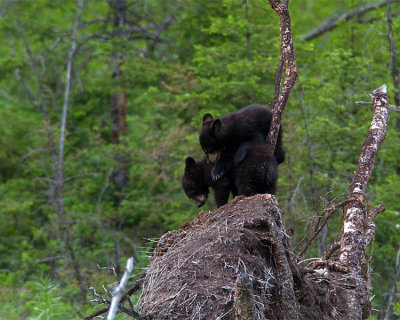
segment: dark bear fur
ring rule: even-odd
[[[251,196],[260,193],[266,193],[275,194],[276,187],[276,183],[278,176],[276,159],[268,154],[266,145],[264,143],[253,146],[249,151],[245,159],[237,166],[234,165],[232,160],[227,168],[226,175],[217,181],[213,181],[211,174],[213,163],[208,162],[204,159],[197,162],[191,157],[186,158],[186,164],[184,174],[182,180],[182,186],[184,191],[187,196],[195,201],[199,208],[206,203],[210,187],[214,189],[214,194],[217,207],[220,207],[228,202],[229,194],[231,191],[233,196],[240,195]]]
[[[186,161],[184,174],[182,178],[182,187],[188,198],[193,199],[198,207],[202,206],[207,202],[210,186],[214,191],[215,202],[216,202],[218,208],[228,202],[229,194],[231,191],[235,197],[237,193],[230,181],[227,175],[216,181],[211,180],[211,171],[214,164],[204,159],[196,162],[193,158],[187,156]]]
[[[254,104],[214,120],[211,114],[208,113],[203,116],[203,121],[202,130],[199,138],[201,146],[206,155],[216,153],[221,153],[213,168],[211,173],[212,179],[217,180],[221,178],[225,173],[232,159],[230,154],[234,153],[233,161],[235,165],[239,164],[246,156],[249,149],[256,144],[265,144],[272,119],[272,112],[261,105]],[[277,140],[274,156],[278,164],[284,162],[285,154],[282,145],[282,129],[280,129]]]

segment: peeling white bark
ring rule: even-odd
[[[339,261],[351,271],[355,283],[362,284],[355,290],[349,290],[346,304],[349,311],[349,319],[359,319],[363,314],[363,302],[360,301],[360,297],[367,297],[368,285],[362,281],[363,277],[362,265],[366,247],[375,232],[375,227],[373,219],[377,213],[366,211],[365,204],[366,199],[364,194],[375,165],[378,150],[385,138],[389,116],[387,94],[387,87],[384,85],[373,92],[371,96],[374,107],[374,113],[369,130],[368,134],[363,145],[357,169],[350,186],[349,195],[351,202],[344,211],[343,233]],[[381,208],[376,209],[378,212]]]
[[[351,222],[358,217],[357,216],[359,213],[359,208],[355,207],[348,209],[346,214],[347,216],[346,220],[348,221],[348,222],[344,224],[344,231],[343,229],[344,234],[357,231],[357,226]]]

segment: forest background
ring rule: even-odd
[[[89,286],[101,291],[101,287],[115,282],[113,274],[98,267],[113,267],[120,274],[128,257],[134,256],[136,276],[141,273],[157,238],[168,230],[176,229],[197,216],[199,209],[183,193],[180,182],[186,156],[203,157],[198,138],[203,114],[207,112],[220,116],[253,103],[269,104],[273,100],[275,75],[279,60],[279,18],[264,0],[237,1],[159,0],[1,0],[0,5],[0,287],[0,319],[75,319],[97,309],[86,301],[92,298]],[[313,217],[326,202],[347,192],[372,115],[371,107],[355,104],[384,83],[388,84],[392,105],[395,91],[393,80],[386,4],[347,19],[341,19],[331,30],[309,40],[304,40],[305,35],[328,19],[374,3],[369,1],[292,0],[290,4],[294,41],[299,77],[283,117],[283,140],[287,159],[279,168],[277,198],[283,211],[286,226],[292,231],[292,246],[296,246],[309,230]],[[367,194],[371,206],[383,202],[388,209],[376,219],[377,233],[370,251],[375,318],[381,317],[398,278],[396,260],[400,240],[400,170],[397,157],[400,153],[398,115],[392,114],[386,139],[379,152],[377,163]],[[399,53],[400,37],[399,1],[392,1],[394,46]],[[326,234],[329,242],[336,237],[340,229],[340,215],[331,220]],[[307,258],[318,256],[325,239],[321,239],[308,253]],[[212,210],[216,206],[211,197],[203,210]],[[400,313],[400,304],[395,304],[394,310]]]

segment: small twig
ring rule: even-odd
[[[114,267],[101,267],[97,264],[98,269],[101,270],[108,270],[112,271],[114,276],[115,276],[116,280],[119,281],[118,276]]]
[[[334,200],[328,201],[322,197],[321,198],[325,203],[325,205],[321,208],[310,218],[304,221],[307,221],[312,220],[311,223],[318,217],[318,221],[314,228],[314,230],[317,230],[318,227],[320,222],[321,217],[322,217],[328,209],[328,206],[332,205],[336,205],[333,203],[339,198],[345,196],[347,196],[347,194],[341,194],[337,196],[333,199]],[[303,238],[297,245],[295,248],[296,251],[308,237],[311,232],[312,226],[311,226],[308,231],[306,235]],[[322,215],[320,215],[320,211],[321,212],[324,211],[324,214]]]
[[[334,213],[340,208],[342,208],[346,205],[352,202],[357,201],[361,201],[359,200],[354,198],[350,198],[346,200],[345,200],[338,204],[335,204],[333,207],[325,209],[325,214],[328,214],[327,215],[324,221],[319,226],[309,240],[303,249],[299,254],[300,259],[302,258],[310,246],[314,241],[317,236],[321,231],[333,214]]]
[[[381,204],[377,206],[371,210],[369,214],[371,216],[369,217],[371,220],[375,219],[376,216],[380,213],[386,210],[386,206],[385,204]]]
[[[294,203],[295,198],[297,194],[300,189],[300,186],[302,181],[305,177],[306,176],[302,176],[297,182],[297,185],[294,191],[293,191],[291,196],[290,199],[286,205],[287,210],[290,210],[292,203]]]
[[[146,272],[144,272],[135,283],[122,297],[120,301],[120,303],[121,303],[127,299],[130,296],[136,292],[140,289],[143,283],[143,281],[146,275]],[[81,320],[90,320],[95,318],[96,317],[100,316],[100,315],[105,313],[109,310],[109,306],[106,307],[95,312],[87,316],[80,319]]]
[[[314,270],[319,269],[326,268],[330,270],[347,274],[349,272],[349,268],[346,266],[338,262],[334,261],[326,260],[327,261],[319,260],[321,261],[317,261],[311,262],[308,266],[308,267],[313,269]]]
[[[308,259],[307,259],[297,262],[297,264],[301,264],[306,263],[312,261],[321,260],[321,258],[310,258]]]
[[[388,109],[392,111],[400,112],[400,106],[396,106],[389,104],[387,105],[387,109]]]
[[[400,106],[396,106],[389,104],[386,105],[387,109],[393,111],[400,112]],[[357,103],[356,101],[356,104],[365,105],[373,105],[373,103],[371,102],[362,101],[358,101]]]
[[[340,244],[337,242],[333,242],[328,248],[324,254],[321,258],[323,259],[321,260],[328,260],[330,258],[334,251],[340,248]]]
[[[104,284],[102,286],[105,293],[111,298],[112,298],[112,293],[106,288]]]
[[[35,263],[37,264],[44,263],[51,261],[57,260],[59,259],[63,259],[67,257],[64,255],[60,255],[58,256],[54,256],[46,258],[41,259],[36,261]]]
[[[129,296],[127,296],[127,300],[129,304],[130,308],[131,313],[132,312],[135,312],[133,304]]]
[[[380,204],[368,212],[368,215],[366,221],[365,240],[365,246],[369,245],[368,244],[374,236],[375,235],[376,227],[374,221],[373,221],[378,214],[386,210],[386,205],[384,204]]]
[[[110,304],[110,301],[106,299],[96,291],[96,289],[92,287],[90,287],[89,290],[91,290],[93,295],[97,298],[90,301],[93,302],[95,302],[99,304]],[[107,290],[106,291],[107,293]]]
[[[359,101],[355,102],[356,104],[367,105],[373,105],[373,103],[372,102],[364,101]]]

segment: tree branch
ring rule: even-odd
[[[72,36],[72,42],[68,57],[67,65],[66,78],[66,82],[64,94],[64,101],[63,106],[61,127],[59,149],[58,175],[60,181],[62,181],[63,173],[64,146],[65,136],[65,131],[67,115],[69,100],[70,89],[71,77],[72,63],[76,48],[76,39],[77,31],[80,19],[82,12],[83,1],[79,0],[78,4],[78,8],[73,29]]]
[[[321,35],[333,29],[338,25],[340,21],[345,20],[347,21],[356,16],[360,16],[371,10],[387,5],[387,0],[378,3],[374,3],[359,7],[347,13],[340,13],[328,19],[320,25],[302,37],[301,38],[302,41],[308,41]],[[391,0],[394,2],[398,2],[399,0]]]
[[[133,270],[134,261],[133,257],[130,257],[127,261],[126,268],[122,278],[120,282],[113,292],[113,295],[108,314],[107,315],[107,320],[112,320],[115,318],[122,295],[122,293],[126,286],[128,281],[129,277]]]
[[[275,148],[283,112],[285,108],[291,92],[297,78],[297,72],[291,28],[291,21],[288,6],[288,0],[284,4],[279,0],[269,0],[269,2],[274,11],[279,15],[281,28],[280,27],[281,50],[281,54],[275,86],[275,93],[273,109],[273,117],[267,139],[267,147],[272,154]],[[280,87],[281,77],[279,73],[283,66],[283,62],[284,62],[286,69],[285,79],[281,90],[277,89]]]
[[[140,289],[143,283],[143,281],[146,275],[145,271],[137,280],[133,286],[121,297],[120,302],[121,303],[123,302]],[[90,320],[95,318],[109,311],[109,306],[108,306],[95,312],[87,316],[80,319],[81,320]]]
[[[72,42],[68,57],[66,75],[66,82],[64,94],[64,99],[60,135],[57,174],[55,183],[55,187],[57,194],[57,210],[65,221],[66,233],[66,246],[69,252],[70,257],[74,267],[75,276],[80,288],[82,299],[86,302],[86,286],[83,282],[81,275],[79,261],[75,254],[72,239],[71,224],[65,212],[63,197],[63,193],[64,179],[63,175],[64,161],[64,153],[65,131],[69,98],[70,90],[71,74],[73,58],[75,53],[76,45],[76,36],[78,27],[82,12],[83,0],[77,0],[77,4],[78,6],[73,29],[72,36]]]
[[[379,146],[383,141],[386,134],[387,124],[389,117],[387,94],[387,88],[385,84],[383,86],[375,90],[371,96],[374,106],[374,114],[368,134],[363,146],[357,170],[350,186],[350,195],[354,193],[364,193],[375,165],[376,158]]]
[[[299,258],[302,259],[310,246],[321,231],[328,222],[331,217],[339,208],[343,208],[346,204],[348,204],[352,201],[354,201],[354,199],[348,199],[338,204],[334,204],[332,200],[332,205],[328,207],[324,210],[324,212],[326,216],[324,220],[321,224],[317,225],[315,229],[314,234],[312,235],[307,243],[299,254]]]

